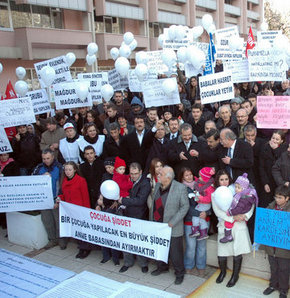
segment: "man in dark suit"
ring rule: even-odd
[[[128,198],[120,198],[119,203],[127,207],[124,210],[124,216],[145,220],[149,219],[148,218],[148,214],[147,199],[151,191],[151,187],[149,179],[142,175],[142,170],[140,164],[136,163],[131,163],[129,168],[131,181],[133,182],[133,187],[130,191],[130,194]],[[119,272],[123,273],[124,272],[134,265],[134,255],[130,253],[124,253],[124,264],[121,268]],[[139,264],[143,273],[148,273],[148,259],[145,257],[137,255],[136,257]]]
[[[165,138],[172,140],[178,137],[179,135],[179,122],[178,118],[174,117],[172,117],[168,122],[168,126],[170,131],[169,133],[165,135]]]
[[[253,177],[253,173],[252,168],[254,163],[254,159],[253,150],[250,144],[246,142],[242,139],[238,139],[234,132],[230,128],[225,128],[221,130],[220,137],[220,141],[224,148],[220,151],[219,158],[220,168],[226,169],[234,181],[235,181],[239,175],[240,177],[243,173],[247,173],[250,181],[253,182],[254,178]]]

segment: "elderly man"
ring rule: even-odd
[[[182,284],[185,272],[183,256],[183,232],[184,234],[183,220],[189,208],[189,204],[186,187],[182,184],[174,180],[174,170],[170,167],[166,166],[161,170],[160,177],[160,183],[157,183],[153,194],[153,207],[151,210],[151,214],[150,218],[153,218],[153,221],[167,223],[172,229],[169,257],[174,267],[176,277],[175,284]],[[169,265],[161,261],[157,261],[157,269],[151,273],[154,277],[169,271]]]
[[[229,128],[232,130],[237,134],[238,130],[237,126],[237,122],[235,118],[231,113],[231,109],[229,105],[224,105],[220,107],[218,111],[219,118],[216,124],[217,129],[221,130],[221,129],[225,128]]]
[[[227,128],[221,129],[220,138],[220,142],[224,148],[219,152],[219,160],[220,168],[225,169],[227,171],[234,181],[240,176],[244,173],[248,173],[248,178],[252,183],[254,179],[252,169],[254,162],[254,158],[252,146],[248,143],[241,139],[237,139],[237,137],[233,131]]]
[[[146,220],[148,218],[148,214],[147,199],[151,191],[151,187],[149,179],[144,176],[142,178],[142,170],[140,164],[136,163],[131,163],[129,168],[130,178],[133,183],[133,187],[130,191],[128,198],[120,198],[119,203],[125,206],[124,215],[129,217]],[[129,253],[124,253],[124,264],[121,268],[119,272],[123,273],[124,272],[134,265],[134,255]],[[144,274],[148,272],[148,259],[145,257],[137,255],[136,257],[138,262],[141,267],[141,270]]]
[[[241,108],[236,112],[236,116],[238,124],[238,132],[237,137],[243,139],[244,137],[244,132],[243,130],[246,125],[249,124],[248,119],[249,119],[247,110],[243,108]]]

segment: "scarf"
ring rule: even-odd
[[[77,132],[76,135],[72,138],[68,138],[66,137],[67,142],[69,143],[73,143],[79,138],[79,134]]]
[[[193,190],[195,183],[195,181],[189,182],[187,182],[183,180],[183,182],[182,183],[188,187]]]
[[[13,158],[9,158],[6,162],[1,162],[0,160],[0,171],[2,172],[7,165],[12,162],[14,162],[14,159]]]
[[[210,179],[206,182],[202,181],[198,179],[197,178],[195,182],[194,183],[194,190],[200,192],[198,193],[202,196],[205,196],[205,192],[204,191],[214,183],[214,179],[212,178]]]
[[[95,144],[96,143],[98,139],[98,135],[97,135],[93,138],[88,137],[90,136],[85,136],[84,138],[87,142],[91,144]]]

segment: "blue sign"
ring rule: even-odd
[[[255,226],[254,239],[256,243],[263,244],[268,246],[286,249],[290,250],[290,213],[285,211],[281,211],[269,209],[262,208],[258,207],[256,210]]]

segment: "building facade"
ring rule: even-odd
[[[109,54],[111,47],[120,47],[125,32],[131,31],[139,44],[130,58],[134,58],[135,52],[143,50],[158,50],[158,35],[163,33],[163,29],[168,27],[172,24],[183,25],[193,27],[201,24],[203,14],[212,14],[217,29],[237,25],[241,36],[246,37],[250,26],[252,26],[254,35],[262,21],[263,9],[263,0],[257,0],[0,0],[0,61],[3,65],[4,69],[0,76],[0,90],[2,94],[9,78],[14,84],[17,79],[15,73],[16,67],[23,66],[27,71],[26,79],[32,89],[38,89],[39,85],[34,68],[34,63],[71,52],[75,53],[77,60],[71,68],[73,78],[78,72],[91,71],[85,61],[87,44],[94,41],[99,45],[98,60],[98,68],[102,70],[111,69],[114,63]]]

